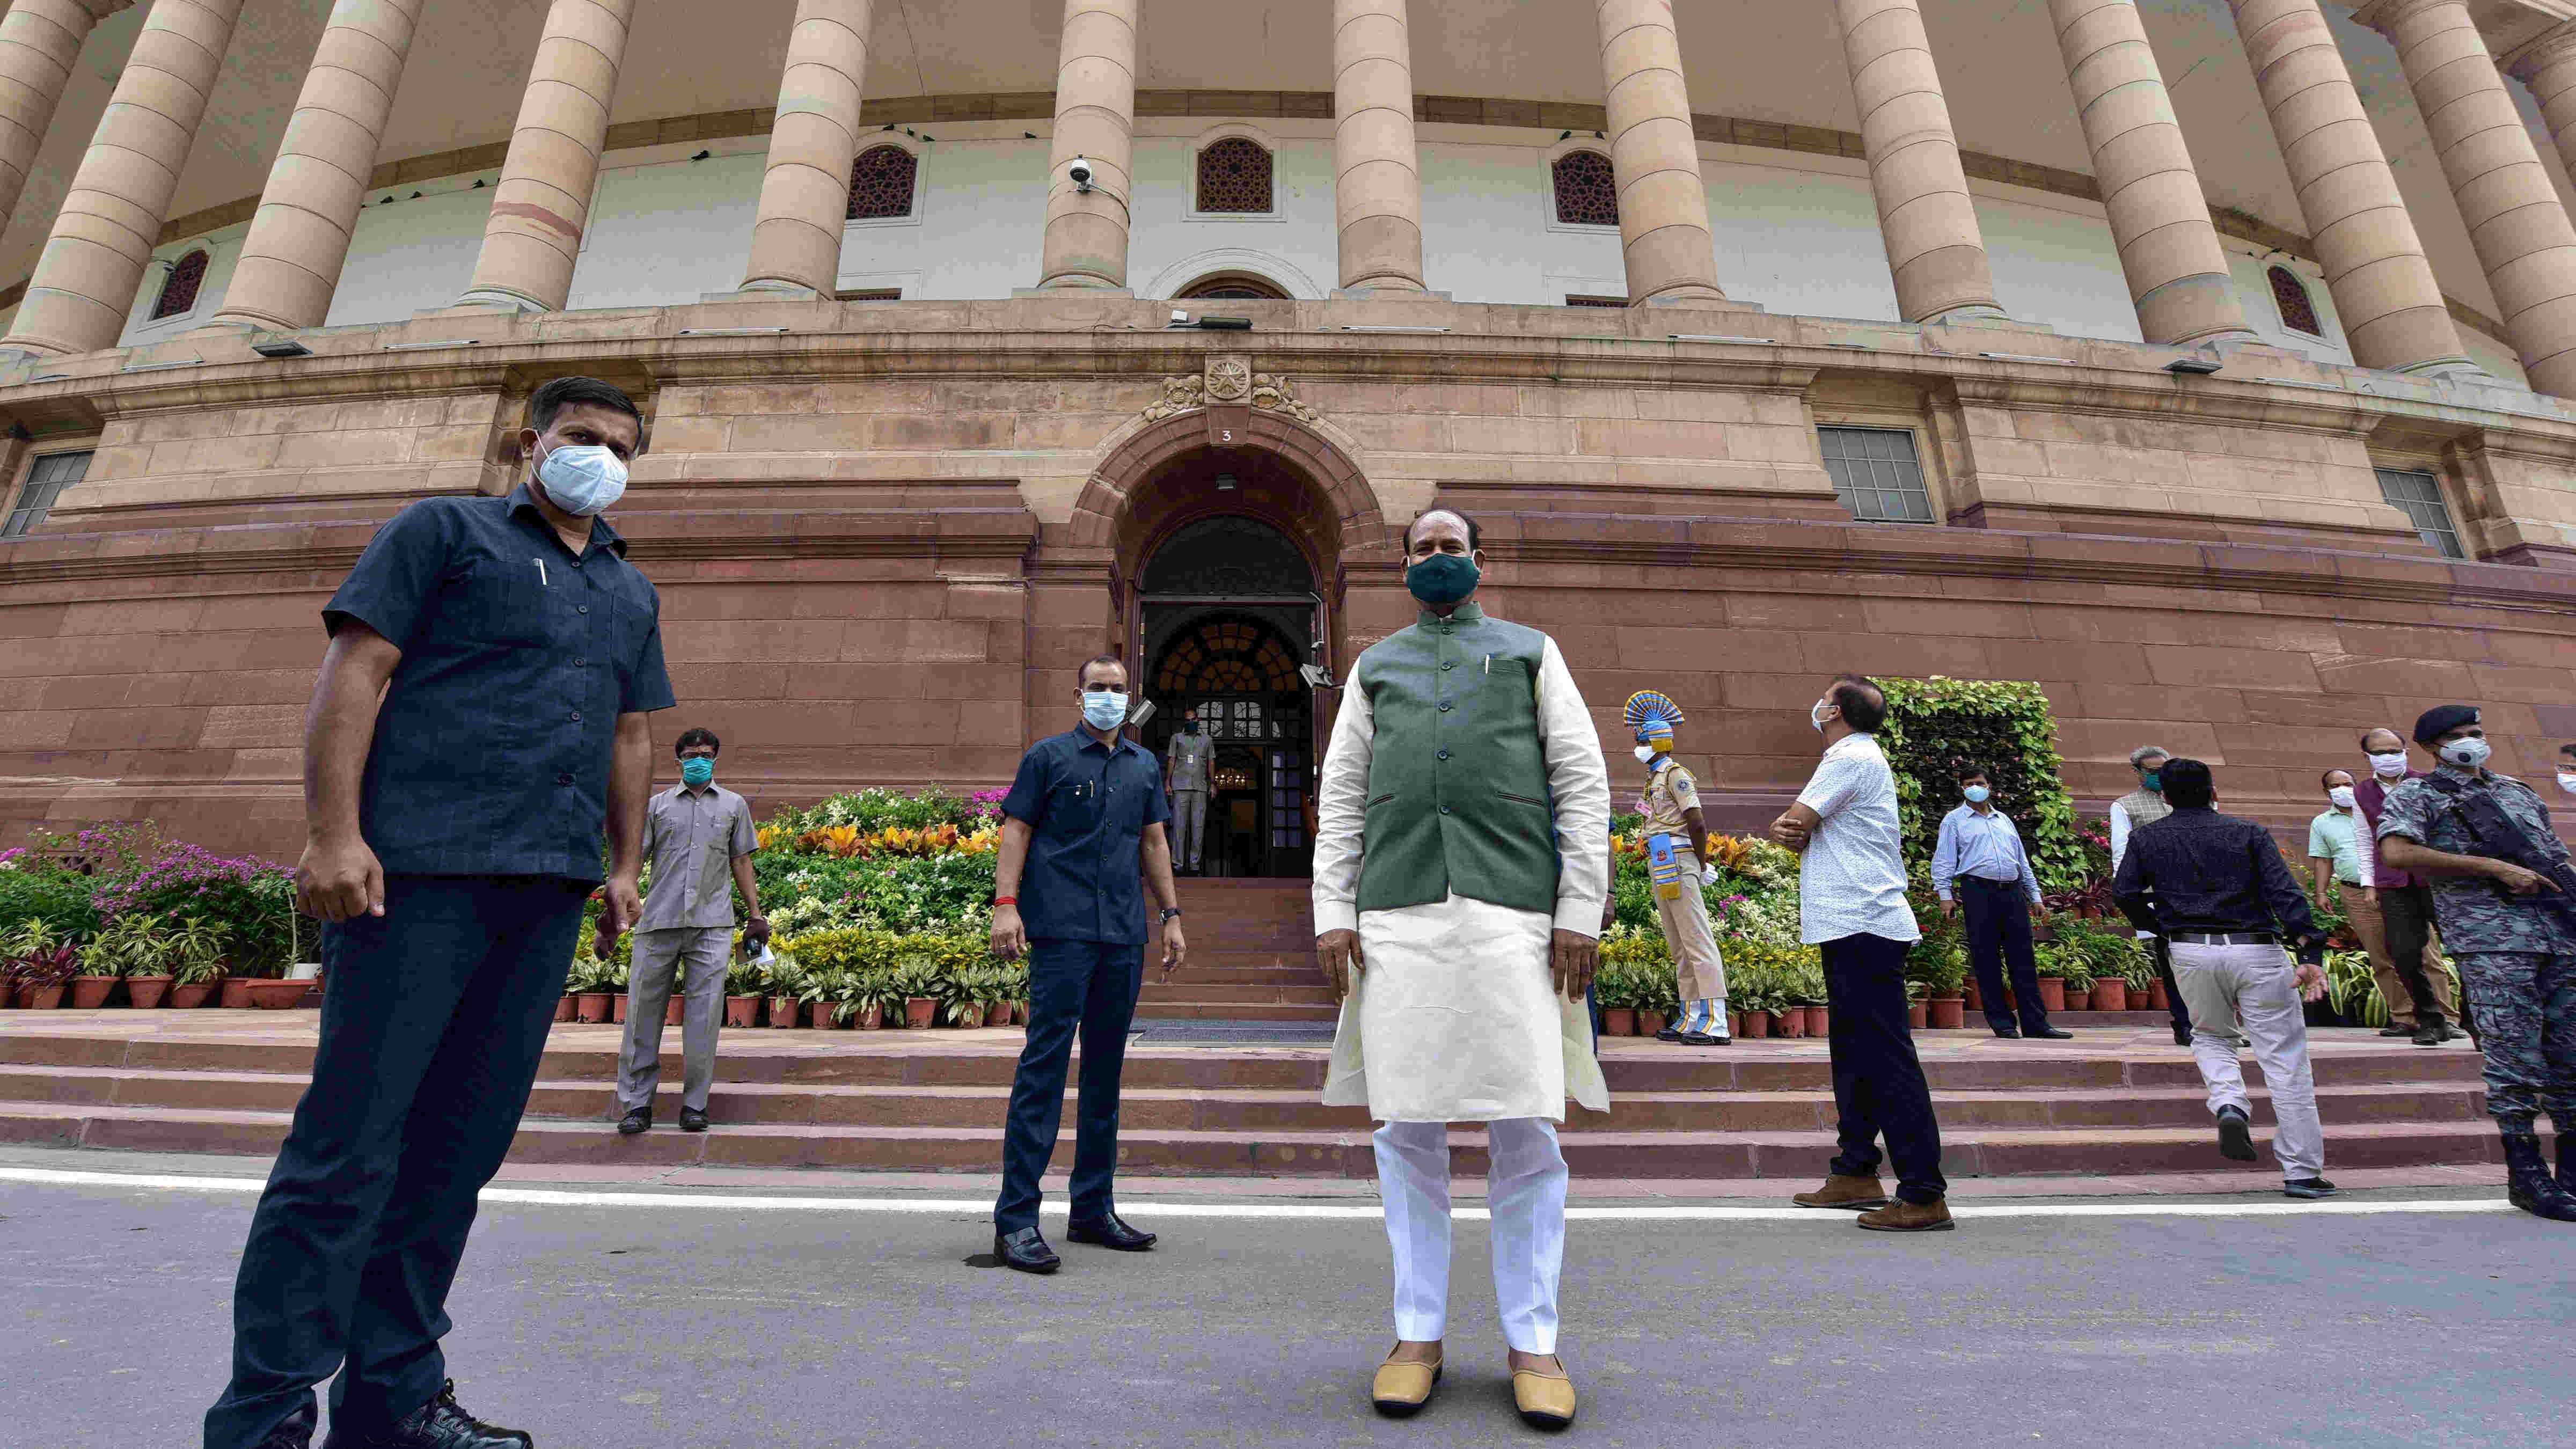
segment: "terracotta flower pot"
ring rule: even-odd
[[[248,1009],[251,1005],[251,978],[230,975],[223,981],[220,992],[219,1009]]]
[[[857,1029],[871,1031],[885,1029],[884,1009],[882,1003],[872,1002],[860,1009],[855,1024]]]
[[[1929,1021],[1929,1010],[1927,1001],[1917,997],[1909,1002],[1908,1011],[1909,1027],[1914,1030],[1928,1029]]]
[[[2159,979],[2151,983],[2147,991],[2148,1001],[2148,1009],[2158,1011],[2170,1011],[2169,995],[2163,981]]]
[[[2127,987],[2125,993],[2126,1009],[2132,1011],[2145,1011],[2151,1009],[2151,992],[2147,989],[2132,985]]]
[[[97,1009],[103,1007],[118,985],[120,978],[109,976],[83,976],[74,977],[70,985],[70,1005],[75,1009]]]
[[[835,1003],[818,1001],[805,1004],[806,1010],[806,1024],[812,1029],[830,1029],[833,1024],[831,1017],[835,1009]]]
[[[130,1004],[137,1009],[154,1009],[162,1006],[172,984],[172,978],[165,975],[131,976],[126,978]]]
[[[1828,1006],[1810,1005],[1804,1008],[1806,1032],[1810,1038],[1827,1038],[1830,1033],[1830,1018]]]
[[[726,996],[725,1024],[729,1027],[749,1028],[757,1025],[761,998],[755,995]]]
[[[1637,1012],[1638,1022],[1638,1034],[1644,1036],[1656,1036],[1670,1025],[1670,1020],[1666,1012],[1641,1010]]]
[[[988,1005],[985,1012],[983,1023],[987,1028],[1007,1026],[1010,1022],[1011,1003],[1004,1001],[995,1001]]]
[[[611,1018],[614,998],[609,992],[585,992],[575,995],[575,1021],[587,1024],[600,1024],[608,1022]]]
[[[252,1005],[263,1010],[282,1010],[298,1006],[311,987],[311,982],[298,980],[259,980],[251,983]]]
[[[1805,1016],[1803,1006],[1792,1006],[1774,1013],[1773,1036],[1784,1038],[1803,1039],[1806,1034]]]
[[[2058,978],[2040,977],[2038,983],[2043,1009],[2052,1013],[2067,1009],[2063,980]]]
[[[1726,1026],[1730,1037],[1740,1037],[1746,1034],[1743,1029],[1744,1015],[1737,1012],[1727,1012],[1726,1017]]]
[[[214,997],[218,988],[214,982],[188,985],[172,985],[167,1005],[172,1009],[196,1009],[204,1007],[210,999]]]
[[[55,1009],[61,1007],[66,994],[66,987],[61,985],[46,986],[21,986],[17,993],[21,1007],[27,1009]]]
[[[666,1002],[665,1019],[665,1026],[681,1026],[684,1021],[685,997],[676,991]]]
[[[1020,1025],[1025,1025],[1029,1022],[1030,1004],[1026,999],[1014,1002],[1012,1016],[1013,1024]]]
[[[2097,1011],[2122,1011],[2127,1010],[2129,989],[2124,981],[2097,982],[2092,993],[2092,1008]]]
[[[1982,1010],[1981,990],[1972,977],[1963,987],[1963,998],[1967,1009]]]
[[[801,1003],[794,997],[777,996],[768,998],[767,1012],[767,1024],[774,1028],[792,1028],[798,1025],[798,1016]]]
[[[577,998],[575,993],[567,992],[559,996],[552,1020],[557,1023],[568,1023],[576,1020]]]
[[[628,1018],[628,997],[623,991],[612,993],[610,1021],[622,1025]]]
[[[1741,1013],[1736,1022],[1735,1036],[1747,1039],[1761,1039],[1770,1036],[1771,1014],[1765,1011],[1755,1010]]]
[[[1965,1025],[1965,1004],[1963,998],[1933,998],[1928,1002],[1927,1009],[1929,1025],[1931,1029],[1959,1029]]]
[[[906,999],[905,1014],[905,1025],[912,1030],[929,1029],[934,1025],[939,1005],[938,999],[930,997],[912,997]]]

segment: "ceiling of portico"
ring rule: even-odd
[[[1974,150],[2077,172],[2092,170],[2043,0],[1922,0],[1961,143]],[[1677,0],[1677,21],[1694,108],[1704,113],[1856,131],[1860,124],[1826,0]],[[2147,24],[2211,198],[2290,232],[2306,231],[2224,0],[2141,0]],[[543,0],[438,0],[428,6],[378,159],[385,161],[507,140],[547,7]],[[1602,96],[1593,0],[1412,0],[1415,88],[1420,94],[1600,103]],[[795,0],[641,0],[612,116],[621,122],[773,105]],[[867,87],[872,96],[1046,91],[1052,88],[1063,0],[876,0]],[[1149,89],[1331,90],[1329,0],[1143,0],[1138,84]],[[330,5],[329,0],[249,0],[170,212],[179,216],[259,191]],[[2373,108],[2448,292],[2475,306],[2492,305],[2393,56],[2375,34],[2339,24],[2358,81]],[[0,283],[25,276],[148,7],[141,4],[104,22],[85,52],[16,214],[0,237]],[[2479,0],[2535,17],[2573,8],[2562,0]]]

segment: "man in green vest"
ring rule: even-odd
[[[1365,651],[1350,674],[1322,771],[1313,890],[1319,957],[1344,1001],[1323,1100],[1369,1107],[1394,1264],[1397,1347],[1378,1371],[1371,1395],[1381,1414],[1407,1416],[1426,1404],[1441,1370],[1450,1243],[1448,1123],[1485,1125],[1495,1281],[1518,1412],[1533,1426],[1563,1428],[1575,1415],[1575,1392],[1555,1352],[1567,1169],[1555,1135],[1567,1098],[1607,1111],[1586,1005],[1608,885],[1608,781],[1597,733],[1555,642],[1536,630],[1487,617],[1472,600],[1484,558],[1474,522],[1441,507],[1420,515],[1406,533],[1407,587],[1422,608],[1417,621]]]

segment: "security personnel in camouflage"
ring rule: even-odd
[[[2382,857],[2391,867],[2433,877],[2435,914],[2481,1028],[2488,1105],[2503,1135],[2513,1205],[2541,1217],[2576,1223],[2576,895],[2576,867],[2551,826],[2547,808],[2530,787],[2482,768],[2491,751],[2475,707],[2451,704],[2426,712],[2415,725],[2414,740],[2432,750],[2439,762],[2434,775],[2407,780],[2388,794],[2378,829]],[[2550,1177],[2534,1129],[2534,1119],[2546,1109],[2560,1135],[2558,1171]]]

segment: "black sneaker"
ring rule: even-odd
[[[533,1449],[533,1438],[525,1432],[483,1423],[464,1411],[455,1399],[453,1381],[448,1380],[434,1400],[389,1427],[372,1434],[343,1433],[335,1426],[323,1449]]]
[[[2221,1108],[2217,1115],[2219,1145],[2222,1155],[2230,1160],[2250,1162],[2258,1160],[2258,1154],[2251,1138],[2249,1120],[2243,1109],[2232,1107]]]
[[[2316,1200],[2339,1196],[2342,1190],[2321,1176],[2285,1181],[2283,1189],[2286,1196],[2296,1199]]]

